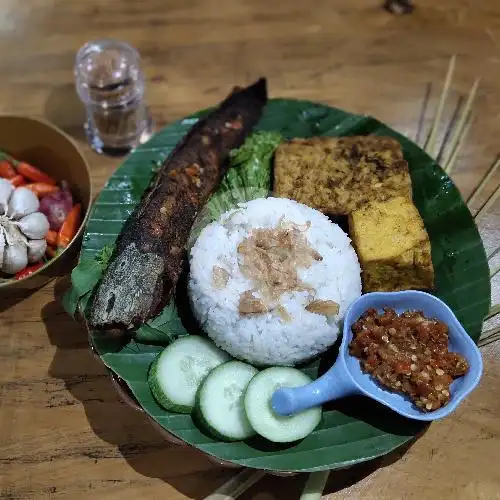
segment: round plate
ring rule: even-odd
[[[313,433],[300,442],[287,445],[275,445],[263,439],[253,438],[244,442],[227,443],[216,440],[198,428],[190,415],[170,413],[157,405],[148,388],[147,374],[150,363],[162,348],[132,341],[125,346],[94,336],[93,345],[103,362],[126,383],[142,408],[163,428],[171,434],[221,461],[228,461],[238,465],[275,471],[312,471],[343,468],[388,453],[413,439],[426,427],[425,423],[409,420],[366,398],[349,398],[324,407],[322,423]],[[395,137],[400,141],[410,168],[413,185],[414,201],[422,216],[431,240],[436,279],[436,294],[450,306],[472,338],[477,341],[490,303],[490,281],[486,257],[480,236],[468,209],[453,183],[438,165],[416,145],[390,128],[371,117],[355,115],[323,105],[304,101],[275,99],[270,101],[257,128],[261,130],[277,130],[287,138],[326,135],[334,136],[375,134]],[[153,177],[155,167],[159,165],[205,110],[175,123],[164,129],[135,151],[112,176],[94,204],[84,237],[82,258],[93,258],[105,244],[112,244]],[[313,377],[331,365],[334,358],[332,353],[328,353],[304,370]]]

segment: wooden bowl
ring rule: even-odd
[[[38,271],[20,280],[16,280],[0,283],[0,297],[15,292],[21,292],[38,288],[50,280],[69,271],[72,263],[78,254],[84,227],[88,216],[92,198],[92,191],[90,171],[87,162],[74,141],[69,136],[53,125],[42,120],[20,116],[0,115],[0,149],[11,155],[17,159],[25,161],[40,169],[58,181],[64,180],[68,182],[75,202],[82,203],[82,220],[79,230],[67,248]]]

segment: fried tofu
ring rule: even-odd
[[[290,198],[333,216],[346,215],[372,200],[381,201],[400,195],[411,200],[412,192],[408,166],[399,143],[394,138],[373,136],[360,136],[358,137],[319,137],[308,139],[294,139],[279,146],[275,154],[274,171],[274,191],[277,196]]]
[[[382,202],[373,202],[351,213],[348,218],[350,235],[359,258],[362,270],[363,292],[384,291],[394,291],[412,289],[432,289],[434,284],[434,275],[429,238],[418,210],[407,197],[398,197]]]

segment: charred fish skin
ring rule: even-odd
[[[193,224],[198,212],[218,185],[227,168],[227,159],[230,151],[241,146],[248,135],[259,120],[267,100],[267,82],[262,78],[247,88],[235,88],[217,108],[196,123],[170,154],[163,164],[153,185],[143,198],[138,208],[132,215],[117,241],[115,254],[93,296],[88,319],[89,325],[93,328],[125,333],[156,315],[171,298],[182,270],[185,257],[185,247]]]

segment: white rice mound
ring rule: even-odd
[[[188,288],[192,309],[202,327],[216,344],[233,356],[259,366],[274,365],[291,366],[307,360],[323,352],[335,343],[341,329],[344,316],[349,305],[361,295],[360,265],[349,238],[340,228],[319,211],[286,198],[260,198],[240,204],[238,208],[225,213],[217,220],[204,228],[190,252],[190,272]],[[252,281],[244,277],[239,268],[237,247],[256,228],[276,228],[282,221],[302,225],[311,224],[304,232],[308,244],[322,256],[322,261],[316,261],[308,268],[298,269],[299,280],[317,290],[313,300],[333,300],[340,306],[338,314],[328,317],[316,313],[308,312],[305,308],[311,300],[311,291],[294,291],[283,294],[279,301],[293,319],[286,321],[275,311],[249,315],[239,315],[239,295],[253,288]],[[221,289],[214,286],[212,271],[215,265],[228,271],[230,276],[227,285]]]

